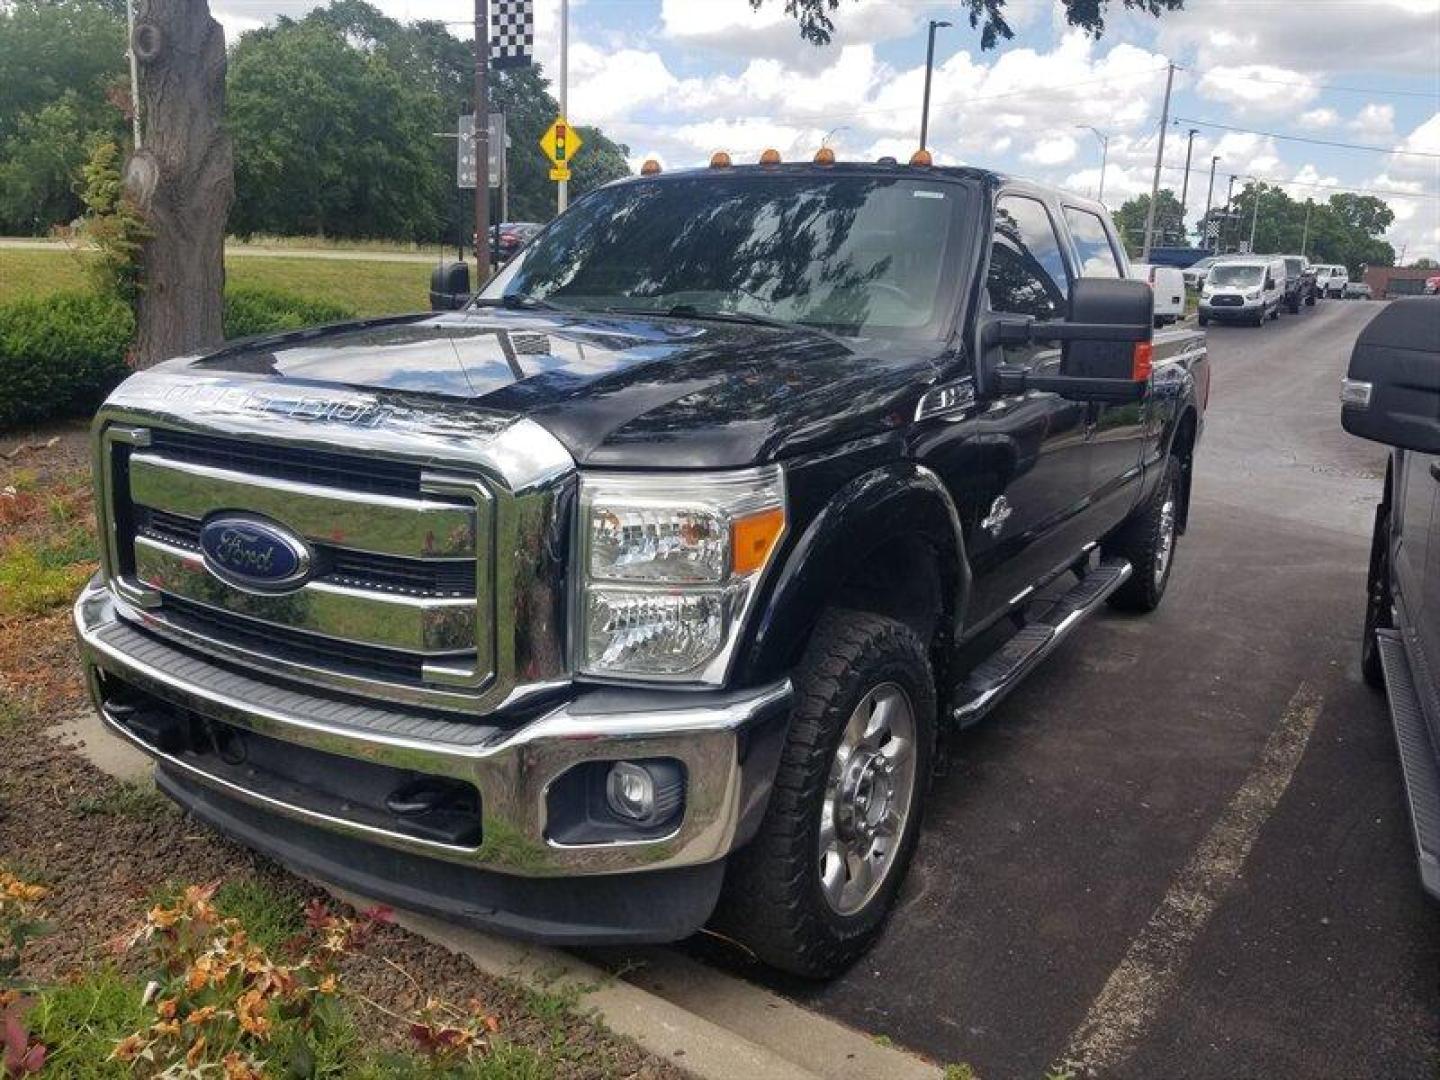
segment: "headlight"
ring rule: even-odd
[[[581,485],[577,654],[579,671],[593,675],[674,681],[721,682],[747,606],[785,528],[783,477],[778,467],[724,474],[583,475]]]

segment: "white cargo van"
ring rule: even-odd
[[[1147,263],[1131,263],[1131,274],[1133,278],[1149,281],[1154,295],[1154,321],[1157,328],[1178,322],[1184,316],[1185,300],[1185,283],[1183,271],[1179,268]]]
[[[1227,259],[1212,266],[1199,300],[1198,319],[1200,326],[1206,326],[1210,320],[1244,322],[1256,326],[1262,325],[1267,315],[1272,319],[1277,318],[1284,295],[1286,269],[1283,259],[1255,257]]]

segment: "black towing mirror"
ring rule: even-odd
[[[432,271],[430,286],[430,308],[434,311],[457,310],[465,306],[471,296],[469,269],[465,262],[443,262]]]
[[[1342,427],[1351,434],[1395,447],[1431,454],[1440,454],[1440,297],[1413,297],[1393,301],[1363,328],[1352,351],[1347,375],[1342,382]]]
[[[1057,393],[1075,400],[1132,401],[1142,397],[1149,380],[1152,353],[1154,294],[1147,282],[1117,279],[1083,278],[1072,283],[1068,319],[1061,321],[1021,320],[1002,318],[985,326],[985,345],[1021,344],[1038,341],[1059,341],[1063,349],[1059,375],[1036,375],[1020,369],[1001,367],[997,371],[1001,391],[1012,393],[1031,389]]]

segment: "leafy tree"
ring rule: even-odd
[[[1432,270],[1440,269],[1440,262],[1428,257],[1420,257],[1410,263],[1411,268],[1417,269]]]
[[[1379,237],[1394,222],[1393,210],[1380,198],[1345,193],[1332,195],[1327,203],[1310,203],[1308,232],[1306,231],[1306,202],[1294,200],[1281,187],[1251,182],[1234,199],[1235,220],[1228,235],[1226,249],[1234,249],[1240,240],[1248,240],[1252,214],[1258,204],[1258,215],[1255,219],[1255,251],[1263,253],[1302,253],[1315,262],[1344,264],[1356,276],[1363,266],[1394,265],[1394,248]]]
[[[107,0],[15,0],[0,6],[0,233],[38,234],[78,217],[82,207],[77,188],[79,169],[96,143],[124,137],[129,87],[125,79],[123,7]]]
[[[1182,245],[1186,242],[1183,209],[1172,189],[1160,189],[1156,205],[1153,242],[1155,246]],[[1114,222],[1123,242],[1132,256],[1137,256],[1142,251],[1146,220],[1150,204],[1150,195],[1141,194],[1125,202],[1113,214]]]
[[[842,0],[783,0],[785,11],[797,20],[802,37],[818,46],[830,43],[835,26],[830,14],[840,8]],[[981,49],[993,49],[1001,38],[1010,40],[1015,33],[1003,15],[1008,0],[957,0],[957,5],[966,10],[971,28],[981,30]],[[1110,0],[1060,0],[1068,24],[1098,38],[1103,32]],[[1126,10],[1137,10],[1155,16],[1182,8],[1185,0],[1118,0]],[[750,0],[751,6],[757,10],[771,0]]]

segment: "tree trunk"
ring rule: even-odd
[[[125,192],[144,216],[153,234],[142,250],[142,289],[138,303],[135,366],[144,368],[171,357],[217,346],[222,340],[225,224],[234,193],[232,146],[223,127],[226,61],[223,30],[210,15],[206,0],[140,0],[134,46],[140,65],[140,96],[143,146],[126,165]]]

